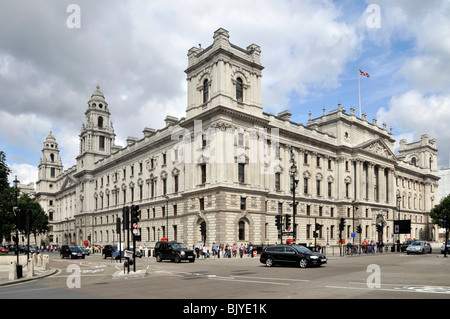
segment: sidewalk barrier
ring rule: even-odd
[[[15,260],[10,262],[9,272],[9,276],[8,278],[10,281],[18,279],[17,278],[17,269]]]
[[[35,262],[34,259],[36,258],[32,257],[29,260],[28,264],[27,265],[27,277],[30,278],[34,276],[35,276],[34,267]]]

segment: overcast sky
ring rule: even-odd
[[[374,117],[393,128],[394,137],[412,142],[427,134],[438,141],[438,167],[449,167],[450,133],[447,127],[450,120],[450,2],[427,0],[329,1],[201,0],[120,1],[0,0],[0,150],[6,152],[7,163],[12,170],[11,181],[16,174],[21,183],[35,182],[44,139],[52,130],[57,141],[65,170],[73,166],[79,151],[79,135],[88,99],[99,84],[110,109],[116,135],[116,144],[124,146],[127,136],[142,138],[144,127],[163,128],[166,115],[185,117],[187,52],[192,46],[206,47],[212,43],[214,31],[221,27],[229,31],[231,42],[244,48],[253,43],[261,46],[261,61],[263,65],[262,96],[264,111],[275,113],[288,109],[293,113],[291,120],[306,124],[309,111],[315,117],[320,116],[324,106],[329,111],[336,108],[340,100],[347,112],[353,105],[358,111],[358,68],[370,74],[370,78],[361,78],[362,109],[371,123]]]

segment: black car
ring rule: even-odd
[[[308,266],[314,265],[319,266],[327,263],[327,257],[322,254],[313,252],[307,248],[303,246],[297,245],[284,245],[275,245],[267,246],[263,251],[260,256],[260,262],[264,264],[268,267],[274,266],[275,264],[294,265],[304,268]]]
[[[67,257],[71,259],[77,258],[81,258],[84,259],[85,257],[80,247],[75,245],[62,245],[60,251],[60,257],[62,258]]]
[[[195,259],[194,251],[185,247],[182,243],[174,242],[157,242],[155,245],[155,252],[154,252],[157,262],[161,262],[163,260],[167,259],[178,263],[183,260],[187,260],[194,263]]]
[[[105,245],[102,250],[102,258],[105,259],[108,257],[112,257],[114,259],[119,259],[119,253],[117,250],[117,246],[109,245]]]

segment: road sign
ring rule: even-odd
[[[293,231],[283,231],[282,234],[284,236],[292,236],[293,235]]]
[[[138,228],[138,224],[137,223],[133,223],[133,228],[136,229]]]
[[[411,220],[394,220],[394,233],[397,234],[410,234],[411,232]]]
[[[133,251],[129,250],[125,250],[124,253],[124,257],[127,258],[132,258],[133,256]]]

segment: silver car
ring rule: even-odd
[[[411,244],[411,245],[407,247],[406,251],[408,255],[412,253],[419,254],[423,254],[427,253],[431,254],[432,250],[431,244],[429,242],[423,241],[416,241]]]
[[[450,238],[447,242],[447,245],[443,244],[441,247],[441,254],[445,254],[444,253],[445,245],[447,249],[447,253],[450,253]]]

